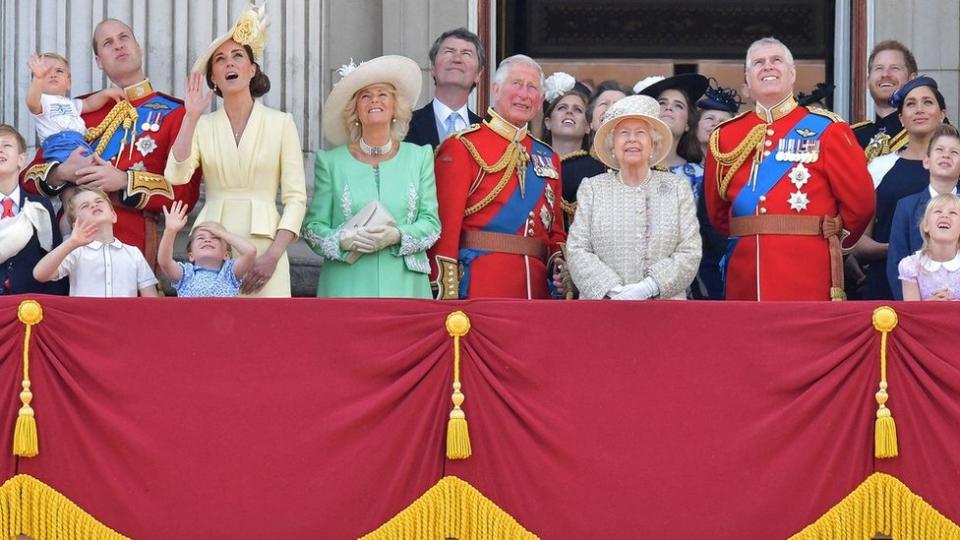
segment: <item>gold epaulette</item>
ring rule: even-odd
[[[855,123],[856,124],[851,125],[851,129],[855,130],[860,128],[871,124],[872,122],[868,120],[863,120],[863,121]]]
[[[807,107],[808,111],[811,113],[819,115],[830,119],[834,122],[839,122],[846,123],[846,121],[839,115],[829,110],[817,107]]]
[[[477,124],[473,124],[466,128],[462,130],[458,131],[453,134],[453,137],[458,139],[462,137],[463,135],[479,130],[481,126],[478,122]]]
[[[898,152],[909,144],[910,140],[909,134],[907,133],[906,129],[903,129],[889,140],[889,147],[891,152]]]
[[[580,157],[589,155],[587,151],[582,149],[575,151],[560,157],[560,161],[563,162]]]
[[[664,165],[658,164],[651,168],[656,171],[665,172],[670,172],[668,167]]]

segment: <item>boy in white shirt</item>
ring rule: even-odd
[[[28,108],[34,117],[37,132],[44,154],[44,160],[63,162],[78,147],[86,148],[88,155],[94,153],[84,137],[87,128],[80,114],[84,111],[95,111],[106,105],[110,99],[118,101],[124,99],[123,89],[113,87],[91,94],[83,99],[72,99],[66,96],[70,88],[71,79],[68,61],[63,57],[54,53],[44,53],[41,55],[33,54],[29,64],[32,74],[32,78],[26,101]]]
[[[146,297],[158,297],[156,286],[158,281],[138,248],[118,241],[113,234],[113,225],[118,220],[107,194],[97,188],[78,186],[74,195],[67,204],[68,219],[74,224],[73,234],[40,260],[34,268],[33,275],[37,281],[44,282],[69,276],[70,296],[105,297],[134,297],[138,295]]]

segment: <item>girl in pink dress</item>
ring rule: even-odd
[[[902,283],[904,300],[960,300],[960,255],[957,250],[960,245],[960,197],[951,193],[939,195],[931,199],[926,208],[920,226],[923,243],[921,250],[901,260],[898,267],[900,279]]]

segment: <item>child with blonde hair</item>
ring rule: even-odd
[[[103,297],[134,297],[138,295],[148,297],[159,296],[156,287],[157,279],[138,248],[121,242],[113,236],[113,226],[118,219],[107,194],[98,188],[77,185],[75,194],[65,206],[68,218],[73,224],[73,234],[41,259],[34,268],[33,273],[35,279],[41,283],[69,276],[70,296]]]
[[[33,53],[29,65],[32,73],[32,77],[26,100],[27,105],[35,120],[37,134],[44,152],[44,160],[63,162],[78,147],[86,149],[89,154],[93,153],[85,138],[86,126],[80,114],[84,111],[93,111],[103,107],[112,99],[119,102],[124,98],[123,90],[115,87],[108,88],[79,99],[66,97],[71,85],[71,75],[68,61],[63,56],[48,52],[38,55]]]
[[[229,232],[219,223],[211,221],[197,224],[191,233],[187,248],[188,262],[178,262],[173,259],[173,246],[177,233],[187,224],[187,206],[178,200],[170,208],[164,207],[165,227],[158,250],[158,264],[162,272],[170,279],[178,297],[238,297],[242,278],[253,265],[257,254],[256,247],[246,238]],[[237,257],[231,259],[232,251],[236,251]]]
[[[960,197],[951,193],[938,195],[930,200],[926,207],[920,226],[921,235],[923,239],[922,248],[914,254],[902,259],[898,265],[904,300],[960,300],[960,218]]]

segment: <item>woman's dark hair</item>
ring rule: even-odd
[[[701,153],[697,139],[696,134],[697,123],[700,116],[694,104],[685,90],[681,88],[669,88],[677,91],[682,95],[687,107],[688,118],[687,119],[687,130],[680,135],[677,146],[677,154],[688,162],[699,163],[703,157],[692,159],[701,155]]]
[[[677,151],[678,155],[689,163],[702,163],[705,157],[703,154],[696,132],[698,128],[699,120],[706,110],[705,109],[695,108],[696,113],[689,116],[693,121],[692,127],[681,136]]]
[[[255,61],[252,49],[249,45],[243,45],[243,48],[252,64],[256,67],[256,73],[251,80],[249,86],[252,98],[258,98],[269,92],[271,85],[269,78],[262,70],[260,65]],[[212,63],[213,57],[207,60],[205,74],[208,87],[212,89],[217,96],[222,97],[222,91],[212,82]]]
[[[605,80],[598,85],[587,103],[586,114],[588,123],[593,123],[593,113],[596,103],[596,101],[600,95],[609,90],[616,90],[626,95],[630,95],[630,92],[626,89],[616,80]]]
[[[589,96],[580,88],[576,87],[557,98],[552,102],[548,104],[544,112],[541,123],[541,136],[548,145],[553,145],[552,135],[552,131],[548,129],[546,123],[548,118],[562,99],[569,95],[576,95],[582,99],[586,111],[586,105],[589,101]],[[587,133],[583,136],[581,143],[581,150],[590,151],[591,138],[589,128]],[[589,120],[586,121],[589,127]]]

